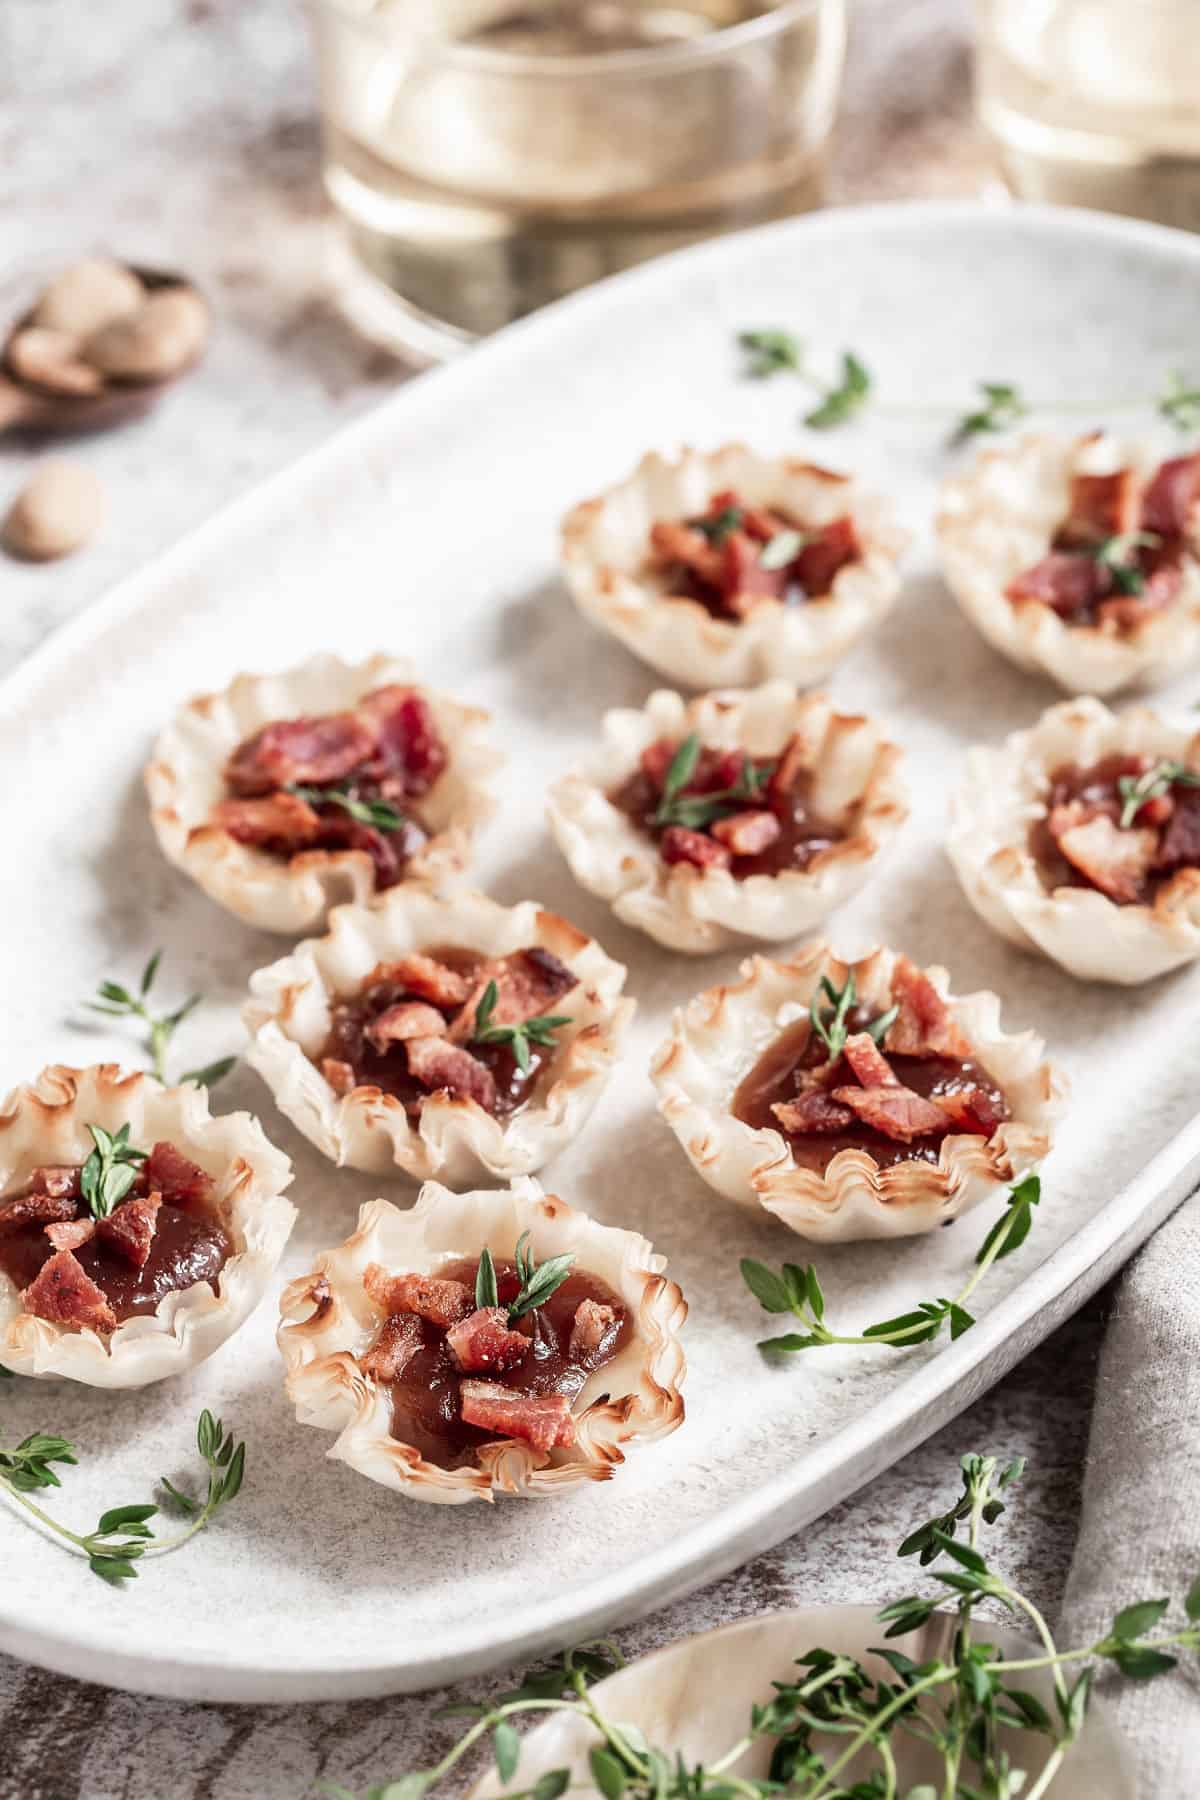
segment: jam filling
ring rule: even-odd
[[[695,600],[717,618],[740,620],[766,599],[789,606],[827,598],[839,570],[861,558],[862,552],[852,518],[847,514],[821,527],[805,528],[776,510],[748,504],[734,489],[713,494],[704,513],[682,521],[657,520],[650,532],[650,562],[673,596]]]
[[[367,1271],[367,1289],[388,1314],[373,1345],[359,1358],[363,1372],[386,1384],[390,1394],[393,1438],[418,1450],[425,1460],[447,1469],[473,1465],[480,1446],[506,1437],[525,1441],[541,1452],[572,1445],[575,1437],[571,1408],[590,1375],[613,1359],[631,1338],[632,1326],[628,1310],[606,1283],[585,1271],[573,1269],[543,1304],[512,1322],[506,1315],[522,1284],[513,1261],[496,1259],[497,1309],[477,1308],[478,1258],[457,1260],[438,1269],[434,1276],[389,1276],[375,1266]]]
[[[60,1167],[37,1170],[23,1191],[0,1202],[0,1269],[20,1291],[24,1310],[66,1328],[90,1328],[106,1334],[128,1318],[152,1314],[167,1295],[206,1281],[216,1293],[221,1270],[234,1252],[233,1241],[214,1210],[212,1179],[168,1143],[157,1143],[140,1164],[128,1192],[105,1217],[97,1218],[83,1192],[83,1168]]]
[[[1176,600],[1183,578],[1184,557],[1192,550],[1200,504],[1200,453],[1165,461],[1144,487],[1135,470],[1127,468],[1103,475],[1077,474],[1072,478],[1068,513],[1053,536],[1049,554],[1010,582],[1006,596],[1015,605],[1043,603],[1072,626],[1107,626],[1119,633],[1129,631]]]
[[[576,975],[554,955],[536,945],[497,959],[464,948],[443,946],[376,967],[358,993],[334,1002],[329,1034],[315,1060],[335,1092],[345,1095],[360,1087],[376,1089],[399,1100],[414,1118],[431,1093],[475,1101],[494,1117],[508,1119],[529,1103],[557,1051],[556,1032],[570,1020],[554,1006],[578,984]]]
[[[402,879],[408,863],[431,835],[414,803],[427,796],[447,766],[449,755],[426,699],[418,691],[393,684],[366,695],[351,712],[271,722],[237,747],[225,768],[228,796],[215,806],[212,820],[237,841],[284,859],[309,851],[364,850],[374,862],[377,886],[385,889]]]
[[[737,879],[804,869],[854,830],[853,814],[840,826],[816,813],[812,803],[813,775],[801,760],[805,750],[799,737],[792,738],[777,759],[752,758],[741,751],[702,747],[694,735],[678,743],[662,738],[643,751],[638,768],[607,799],[658,845],[664,863],[729,869]]]
[[[1162,886],[1183,870],[1200,867],[1200,772],[1174,760],[1114,753],[1086,767],[1069,763],[1051,771],[1044,815],[1030,826],[1029,846],[1045,888],[1092,887],[1120,905],[1153,903]]]
[[[752,1128],[782,1132],[797,1164],[822,1175],[840,1150],[865,1150],[880,1169],[915,1160],[937,1165],[943,1140],[952,1133],[990,1137],[1011,1114],[1006,1097],[992,1075],[975,1057],[932,984],[906,959],[898,958],[893,976],[892,1007],[883,1013],[854,1003],[842,1009],[840,1027],[831,1023],[845,988],[830,1007],[820,995],[815,1003],[835,1052],[809,1019],[801,1019],[780,1034],[741,1082],[731,1103],[734,1116]]]

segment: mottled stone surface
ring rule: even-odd
[[[14,0],[0,19],[0,63],[10,88],[0,121],[0,195],[5,223],[0,305],[16,308],[31,275],[93,246],[186,269],[212,297],[220,325],[204,372],[172,395],[149,421],[77,448],[110,487],[112,517],[104,538],[85,555],[52,570],[5,565],[0,575],[0,663],[10,667],[56,625],[221,505],[381,398],[405,373],[391,358],[352,337],[340,318],[328,264],[329,236],[317,178],[317,139],[303,31],[293,0],[135,0],[91,18],[63,0]],[[426,1760],[447,1730],[428,1721],[445,1696],[283,1709],[189,1706],[110,1693],[0,1660],[0,1797],[57,1800],[294,1800],[324,1776],[358,1789]],[[956,1458],[968,1447],[1026,1453],[1033,1463],[1017,1509],[997,1528],[1007,1566],[1045,1607],[1056,1606],[1072,1546],[1094,1365],[1105,1310],[1103,1296],[952,1426],[813,1528],[719,1584],[620,1634],[629,1655],[715,1623],[803,1601],[884,1600],[909,1582],[893,1554],[898,1537],[956,1490]],[[854,57],[834,164],[833,197],[850,200],[980,191],[991,176],[970,126],[965,0],[859,0]],[[21,482],[37,447],[0,445],[0,502]]]

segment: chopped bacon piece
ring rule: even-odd
[[[786,743],[771,774],[767,788],[767,796],[772,803],[779,804],[787,801],[791,796],[801,777],[808,771],[810,759],[810,748],[801,733],[796,733]]]
[[[1107,814],[1098,814],[1085,822],[1073,825],[1057,836],[1058,845],[1064,856],[1087,877],[1088,881],[1120,905],[1138,900],[1155,857],[1158,846],[1157,834],[1153,829],[1135,828],[1123,830]]]
[[[157,1141],[141,1171],[146,1189],[159,1192],[165,1204],[185,1207],[191,1203],[205,1203],[211,1199],[214,1189],[214,1179],[167,1141]]]
[[[507,1309],[498,1306],[479,1309],[449,1329],[445,1340],[459,1369],[466,1372],[495,1371],[500,1372],[514,1367],[525,1358],[531,1347],[531,1339],[520,1332],[509,1328]]]
[[[428,1091],[447,1091],[453,1098],[476,1101],[485,1111],[494,1112],[497,1098],[495,1081],[491,1071],[462,1046],[450,1043],[445,1037],[420,1037],[406,1040],[405,1046],[409,1071]]]
[[[828,595],[836,577],[842,568],[861,559],[862,549],[852,516],[844,515],[809,536],[788,572],[810,598]]]
[[[863,1032],[848,1036],[844,1049],[844,1054],[856,1078],[865,1087],[900,1086],[898,1078],[870,1033]]]
[[[840,1087],[833,1090],[835,1099],[841,1101],[864,1123],[892,1139],[908,1143],[919,1137],[947,1132],[949,1119],[937,1104],[896,1083],[885,1086],[866,1088]]]
[[[305,800],[294,794],[278,791],[260,798],[239,798],[222,800],[213,808],[212,821],[237,842],[253,846],[274,845],[295,849],[314,843],[322,831],[322,820],[314,808]]]
[[[883,1047],[890,1055],[941,1056],[964,1059],[971,1055],[970,1044],[953,1020],[947,1004],[926,976],[907,957],[897,957],[892,972],[892,1001],[900,1007],[899,1014],[886,1033]]]
[[[801,1093],[792,1100],[772,1104],[771,1110],[787,1133],[799,1135],[827,1135],[842,1132],[854,1124],[855,1116],[850,1108],[836,1101],[823,1088],[815,1087]]]
[[[749,810],[716,820],[711,828],[713,837],[730,849],[735,856],[756,856],[781,837],[782,827],[777,816],[771,811]]]
[[[640,765],[643,771],[659,792],[663,791],[669,769],[679,745],[668,738],[659,738],[649,745],[641,752]]]
[[[44,1233],[55,1250],[74,1251],[90,1240],[95,1232],[95,1222],[91,1217],[62,1223],[49,1224],[44,1227]]]
[[[1055,535],[1055,548],[1090,548],[1110,537],[1126,534],[1138,528],[1140,505],[1138,473],[1130,467],[1106,474],[1079,473],[1072,477],[1067,518]]]
[[[157,1215],[162,1204],[162,1195],[156,1191],[125,1200],[110,1214],[96,1223],[97,1238],[114,1249],[136,1268],[143,1268],[148,1261],[157,1227]]]
[[[1196,531],[1200,509],[1200,451],[1189,455],[1163,461],[1143,494],[1141,513],[1141,528],[1166,537],[1191,535]]]
[[[450,1035],[457,1042],[468,1040],[475,1031],[477,1010],[490,983],[495,981],[496,999],[489,1022],[496,1027],[510,1027],[551,1011],[555,1003],[578,985],[578,977],[558,957],[536,945],[485,964],[477,974],[473,988],[451,1026]]]
[[[394,684],[372,691],[359,702],[355,714],[375,738],[374,752],[364,763],[362,773],[374,777],[401,774],[405,793],[416,797],[427,793],[445,770],[449,757],[429,702],[419,691]]]
[[[393,985],[400,993],[412,995],[440,1008],[448,1008],[461,1005],[466,999],[472,984],[466,975],[443,964],[428,956],[414,953],[395,962],[377,967],[370,978],[369,985],[385,982]]]
[[[330,1086],[339,1097],[343,1097],[353,1091],[359,1083],[353,1065],[343,1060],[332,1058],[323,1058],[321,1065],[322,1073]]]
[[[937,1094],[936,1104],[949,1118],[954,1128],[961,1131],[990,1137],[999,1124],[1011,1117],[1010,1108],[1001,1096],[991,1094],[976,1086]]]
[[[737,529],[725,538],[721,547],[722,568],[719,584],[724,605],[736,617],[745,617],[762,598],[778,600],[783,596],[789,579],[789,568],[768,569],[761,562],[761,543]]]
[[[110,1333],[116,1328],[117,1318],[104,1293],[88,1275],[70,1250],[59,1250],[47,1260],[32,1283],[22,1292],[21,1301],[26,1311],[50,1323],[90,1328],[100,1333]]]
[[[447,1025],[443,1014],[429,1004],[421,1002],[402,1002],[389,1008],[374,1019],[365,1028],[365,1034],[377,1051],[384,1052],[390,1044],[416,1037],[446,1035]]]
[[[290,784],[326,785],[344,778],[362,763],[374,750],[375,737],[369,725],[352,713],[341,713],[327,716],[274,721],[237,747],[226,766],[226,779],[233,792],[243,795],[264,795]]]
[[[398,1379],[407,1365],[424,1343],[420,1320],[414,1312],[392,1314],[385,1320],[374,1342],[359,1359],[359,1366],[362,1373],[380,1382],[390,1382]]]
[[[81,1166],[67,1165],[54,1165],[35,1168],[30,1175],[27,1185],[28,1191],[41,1194],[78,1199],[82,1197],[81,1179],[82,1171]]]
[[[1033,602],[1044,604],[1065,620],[1090,610],[1112,590],[1111,573],[1094,557],[1066,551],[1051,551],[1048,555],[1013,579],[1006,588],[1006,596],[1012,603]]]
[[[369,1296],[390,1316],[397,1313],[416,1313],[444,1330],[463,1319],[474,1310],[474,1297],[463,1282],[417,1273],[391,1275],[378,1264],[369,1264],[364,1274],[364,1286]]]
[[[461,1385],[461,1415],[464,1422],[506,1437],[522,1439],[541,1452],[574,1444],[576,1433],[568,1399],[562,1394],[527,1395],[515,1393],[502,1385],[479,1380],[464,1380]]]
[[[14,1197],[0,1206],[0,1236],[30,1224],[44,1225],[74,1220],[76,1213],[76,1199],[69,1195],[37,1191]]]
[[[1180,788],[1175,790],[1172,815],[1161,837],[1153,866],[1157,871],[1172,873],[1186,867],[1200,867],[1200,790]],[[1144,805],[1137,817],[1144,818],[1149,808]]]
[[[728,869],[732,860],[731,851],[704,833],[672,824],[664,831],[659,846],[662,859],[669,864],[686,863],[702,870],[712,867]]]
[[[579,1303],[574,1317],[568,1349],[568,1357],[571,1362],[578,1363],[584,1362],[601,1353],[610,1346],[619,1328],[616,1310],[612,1307],[586,1297]]]
[[[672,521],[656,521],[649,534],[652,548],[661,561],[682,565],[709,586],[719,590],[722,582],[723,560],[721,551],[713,546],[702,532],[684,523]]]

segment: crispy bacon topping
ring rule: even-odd
[[[864,1123],[888,1137],[907,1143],[921,1137],[946,1132],[948,1117],[933,1100],[928,1100],[906,1088],[894,1079],[889,1085],[868,1088],[840,1087],[833,1089],[834,1097],[845,1105]]]
[[[266,795],[292,784],[323,785],[341,781],[370,756],[375,747],[375,736],[368,723],[349,712],[320,717],[274,721],[237,747],[226,767],[226,782],[236,794],[250,796]]]
[[[810,598],[823,597],[831,591],[835,578],[842,568],[862,558],[862,548],[852,517],[846,515],[835,520],[817,532],[807,534],[805,543],[792,567],[796,580]]]
[[[713,837],[728,848],[735,856],[757,856],[782,836],[782,824],[774,812],[759,810],[748,810],[715,821],[711,828]]]
[[[157,1227],[157,1215],[162,1204],[162,1195],[156,1191],[127,1199],[110,1214],[96,1223],[96,1235],[106,1246],[110,1246],[136,1268],[143,1268],[148,1261]]]
[[[1138,529],[1140,500],[1137,474],[1132,468],[1128,468],[1105,474],[1076,473],[1072,478],[1067,518],[1056,533],[1055,546],[1063,549],[1092,547],[1111,537],[1125,534]]]
[[[1200,867],[1200,792],[1193,789],[1180,789],[1176,792],[1174,805],[1159,844],[1154,866],[1156,871],[1163,873],[1173,873],[1185,867]],[[1138,815],[1139,821],[1145,818],[1149,809],[1147,805],[1142,807]]]
[[[69,1195],[35,1191],[15,1197],[0,1205],[0,1236],[30,1224],[46,1225],[74,1220],[76,1212],[76,1200]]]
[[[1111,575],[1095,557],[1067,551],[1051,551],[1048,555],[1014,578],[1006,590],[1007,598],[1014,603],[1031,602],[1044,604],[1061,617],[1068,620],[1081,613],[1089,612],[1111,589]]]
[[[82,1196],[81,1177],[82,1167],[56,1165],[34,1168],[26,1186],[29,1192],[48,1194],[57,1197],[70,1197],[79,1200]]]
[[[1061,853],[1097,888],[1119,904],[1128,904],[1137,900],[1155,859],[1158,843],[1156,831],[1148,828],[1121,829],[1107,814],[1098,813],[1083,823],[1074,823],[1055,833]],[[1049,826],[1055,832],[1054,813]],[[1068,809],[1055,809],[1055,813]]]
[[[497,1096],[495,1079],[491,1070],[460,1045],[450,1043],[445,1037],[408,1038],[405,1044],[408,1067],[413,1076],[430,1092],[446,1092],[454,1099],[473,1100],[490,1113],[495,1111]]]
[[[447,1030],[447,1023],[442,1013],[428,1003],[418,1002],[400,1002],[377,1016],[365,1028],[364,1034],[377,1051],[383,1053],[390,1044],[418,1037],[443,1036]]]
[[[449,759],[429,702],[418,691],[394,684],[372,691],[359,702],[355,714],[373,735],[374,746],[361,772],[377,778],[402,777],[402,792],[416,798],[428,792],[446,768]]]
[[[58,1250],[47,1260],[32,1283],[24,1291],[20,1299],[26,1311],[50,1323],[91,1329],[104,1335],[116,1330],[117,1319],[103,1292],[87,1274],[70,1250]]]
[[[379,966],[369,978],[368,986],[384,983],[392,984],[398,992],[427,1001],[435,1007],[448,1009],[463,1004],[472,986],[468,976],[425,955],[414,953],[393,963]]]
[[[797,530],[793,522],[769,508],[748,505],[736,492],[729,490],[714,494],[704,515],[685,521],[657,521],[650,530],[651,551],[659,563],[691,583],[692,592],[715,612],[740,620],[765,600],[818,599],[827,596],[840,569],[862,557],[862,547],[852,518],[847,514],[825,525],[797,532],[799,540],[788,562],[778,562],[774,555],[764,559],[764,550]]]
[[[900,1007],[899,1014],[886,1033],[883,1046],[890,1055],[937,1056],[964,1059],[970,1056],[970,1045],[952,1018],[946,1001],[939,995],[926,975],[907,958],[896,957],[892,977],[892,1001]]]
[[[619,1328],[615,1308],[591,1299],[583,1299],[576,1310],[569,1342],[568,1354],[571,1361],[585,1363],[608,1348],[614,1340]]]
[[[1197,529],[1200,506],[1200,451],[1189,455],[1163,461],[1147,488],[1142,503],[1141,523],[1143,529],[1165,537],[1194,535]]]
[[[947,1115],[953,1130],[970,1134],[979,1134],[989,1138],[998,1126],[1011,1117],[1011,1109],[1001,1096],[990,1094],[980,1087],[972,1086],[938,1094],[936,1103],[941,1111]]]
[[[685,863],[702,870],[710,868],[729,868],[732,862],[732,853],[727,847],[701,832],[673,824],[664,830],[659,844],[660,854],[667,864]]]
[[[568,1400],[561,1394],[531,1395],[517,1394],[502,1385],[479,1380],[464,1380],[461,1385],[461,1416],[464,1422],[501,1435],[529,1442],[539,1452],[545,1453],[557,1447],[568,1447],[574,1444],[577,1435]]]
[[[153,1145],[142,1172],[145,1189],[160,1193],[164,1204],[185,1208],[209,1203],[213,1197],[215,1185],[212,1177],[185,1156],[171,1142],[159,1141]]]
[[[802,1091],[795,1099],[772,1104],[770,1109],[786,1132],[798,1135],[836,1135],[854,1124],[855,1115],[850,1108],[833,1099],[829,1093],[819,1086]]]
[[[507,1309],[498,1306],[479,1309],[448,1330],[446,1340],[457,1367],[464,1372],[504,1371],[514,1367],[524,1359],[531,1347],[531,1339],[520,1332],[509,1328]]]
[[[471,1291],[462,1282],[414,1273],[391,1275],[378,1264],[370,1264],[364,1273],[364,1286],[369,1296],[389,1315],[404,1312],[417,1314],[444,1330],[465,1318],[475,1309]]]
[[[393,1314],[385,1320],[374,1342],[358,1360],[361,1372],[375,1380],[384,1383],[397,1380],[413,1357],[422,1346],[423,1336],[419,1318],[413,1312]]]
[[[844,1047],[844,1055],[856,1078],[864,1087],[900,1085],[897,1077],[872,1036],[867,1032],[849,1035]]]
[[[322,821],[313,807],[297,795],[279,791],[262,797],[225,799],[215,806],[212,816],[214,822],[238,842],[253,846],[278,846],[292,853],[312,845],[321,833]]]
[[[511,954],[502,959],[486,963],[476,976],[472,989],[451,1027],[450,1036],[457,1041],[465,1041],[475,1033],[477,1010],[490,983],[496,985],[496,1001],[489,1020],[491,1026],[502,1028],[515,1026],[551,1011],[555,1002],[578,985],[578,977],[559,959],[547,950],[535,946]]]
[[[83,1219],[76,1219],[68,1222],[49,1224],[44,1227],[45,1235],[55,1250],[75,1251],[91,1239],[95,1232],[95,1222],[91,1217]]]

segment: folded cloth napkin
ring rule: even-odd
[[[1085,1644],[1104,1634],[1117,1610],[1133,1601],[1171,1596],[1173,1618],[1182,1617],[1182,1599],[1200,1571],[1200,1197],[1197,1193],[1161,1229],[1124,1273],[1102,1351],[1084,1485],[1079,1539],[1066,1590],[1058,1636],[1060,1644]],[[1200,1793],[1200,1662],[1187,1652],[1176,1669],[1146,1682],[1101,1680],[1100,1689],[1116,1725],[1129,1744],[1138,1774],[1138,1800],[1195,1800]]]

